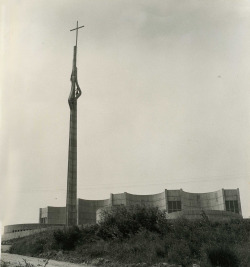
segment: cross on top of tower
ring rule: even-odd
[[[73,31],[76,30],[76,47],[77,47],[78,33],[78,29],[83,28],[81,27],[85,27],[83,26],[78,27],[78,20],[77,23],[77,27],[69,31]]]

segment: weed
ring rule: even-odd
[[[8,263],[2,260],[1,261],[1,267],[8,267]]]
[[[147,229],[148,231],[155,232],[160,232],[160,224],[163,228],[163,221],[167,222],[164,212],[155,207],[148,207],[140,205],[136,205],[134,206],[114,206],[110,208],[112,209],[103,210],[101,214],[101,219],[99,224],[99,228],[98,235],[105,240],[112,239],[117,239],[128,238],[132,235],[136,234],[141,228]]]
[[[58,249],[69,250],[73,250],[77,244],[80,240],[82,236],[80,229],[76,226],[74,227],[67,228],[63,230],[60,229],[54,232],[54,237],[55,245],[56,245]]]
[[[164,213],[156,208],[150,208],[139,206],[135,206],[129,207],[121,206],[119,207],[113,207],[109,210],[104,210],[102,216],[100,223],[92,226],[66,228],[63,230],[51,231],[47,231],[41,234],[31,236],[15,241],[10,250],[11,253],[35,256],[39,255],[56,257],[57,251],[64,250],[63,255],[76,262],[86,261],[101,257],[118,263],[131,264],[144,262],[151,265],[161,262],[169,262],[185,266],[195,262],[200,262],[202,267],[212,266],[212,264],[217,264],[221,266],[226,266],[243,267],[250,266],[250,221],[241,220],[226,222],[210,222],[205,214],[198,221],[190,221],[183,218],[171,221],[166,220]]]
[[[216,247],[208,250],[207,255],[208,253],[208,258],[210,262],[213,266],[230,267],[238,267],[239,265],[239,260],[235,252],[228,247]]]

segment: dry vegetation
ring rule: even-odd
[[[182,218],[174,221],[167,220],[164,213],[158,209],[138,206],[128,207],[123,206],[119,207],[114,207],[110,210],[102,212],[102,221],[96,225],[81,227],[66,228],[63,230],[51,231],[33,236],[27,237],[15,242],[11,248],[10,252],[17,254],[42,257],[79,263],[83,262],[90,263],[99,258],[96,264],[103,265],[119,266],[127,264],[137,264],[142,263],[146,266],[164,262],[182,265],[184,267],[196,263],[203,267],[217,266],[226,267],[243,267],[250,266],[250,222],[245,220],[240,220],[228,222],[214,223],[210,222],[204,213],[202,220],[192,221],[188,221]]]

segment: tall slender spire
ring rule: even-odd
[[[78,29],[85,26],[78,27],[78,20],[77,22],[77,28],[70,30],[72,31],[76,30],[76,44],[74,47],[73,61],[73,65],[71,77],[71,89],[68,101],[70,108],[70,123],[69,140],[68,163],[67,188],[66,211],[66,225],[70,226],[71,225],[77,225],[77,100],[81,95],[81,90],[78,83],[76,62],[77,60],[77,49]]]

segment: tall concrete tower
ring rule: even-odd
[[[68,163],[67,188],[66,211],[66,225],[68,226],[77,225],[77,101],[81,94],[81,90],[78,83],[76,62],[77,60],[77,49],[78,29],[85,26],[78,27],[78,21],[77,23],[77,28],[70,30],[72,31],[76,30],[76,44],[74,47],[73,61],[73,65],[71,77],[71,89],[68,101],[70,109],[70,123],[69,140]]]

